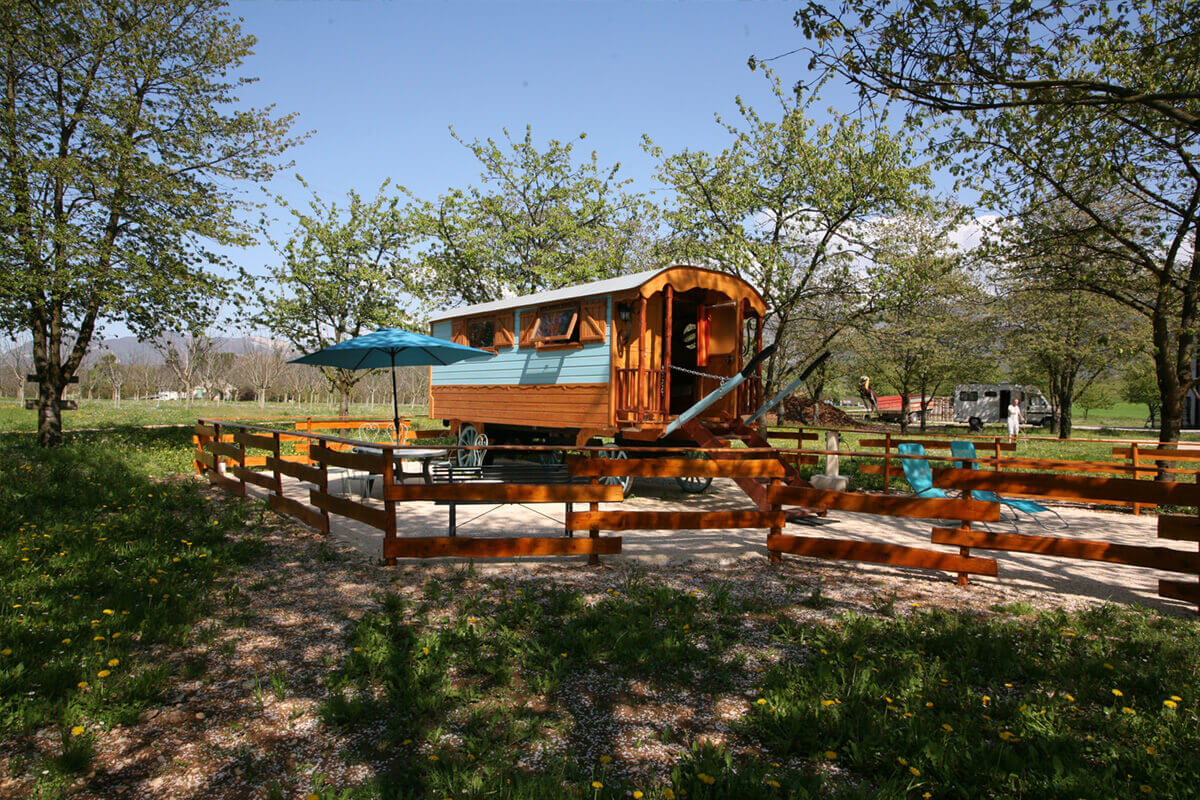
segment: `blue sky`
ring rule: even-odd
[[[280,111],[299,113],[298,129],[315,131],[311,139],[293,152],[297,170],[323,194],[341,194],[351,187],[368,192],[388,176],[424,198],[472,181],[479,172],[471,156],[447,134],[451,124],[465,139],[499,136],[503,127],[519,131],[530,123],[538,140],[571,138],[584,131],[604,162],[620,161],[641,188],[648,188],[652,164],[638,146],[644,132],[668,149],[721,147],[726,135],[712,120],[715,111],[732,112],[735,94],[764,107],[774,102],[762,73],[751,73],[746,64],[749,54],[772,55],[797,47],[802,38],[791,22],[793,3],[746,0],[739,2],[627,2],[584,0],[577,2],[234,2],[231,9],[260,41],[245,71],[261,80],[242,96],[255,105],[274,103]],[[800,75],[805,59],[796,55],[779,64],[788,81]]]

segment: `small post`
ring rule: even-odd
[[[967,586],[969,582],[968,573],[962,572],[957,573],[957,586]],[[965,558],[970,556],[970,548],[965,546],[960,546],[959,550],[959,554]],[[960,530],[971,530],[971,523],[968,521],[960,521]],[[970,497],[970,492],[968,492],[968,497]]]
[[[277,466],[273,467],[274,488],[275,496],[283,497],[282,479],[282,475]],[[278,462],[282,460],[281,447],[281,433],[276,430],[273,434],[273,454],[276,461]]]
[[[324,494],[329,495],[328,480],[328,465],[323,461],[319,462],[320,470],[320,474],[318,480],[318,488]],[[323,518],[323,532],[328,535],[331,531],[331,516],[329,510],[321,509],[321,514]],[[309,453],[309,460],[311,461],[312,440],[308,439]]]
[[[826,456],[825,475],[832,477],[837,477],[840,473],[840,456],[836,453],[839,449],[839,433],[835,430],[826,431],[826,450],[830,451]]]
[[[588,565],[597,565],[601,562],[598,553],[594,550],[589,555]],[[599,546],[594,540],[598,539],[600,532],[598,528],[591,528],[589,531],[589,536],[593,541],[593,546]],[[589,505],[589,512],[598,512],[600,507],[598,502],[591,502]],[[592,486],[599,486],[599,477],[593,477],[589,480]]]
[[[224,475],[224,469],[225,463],[222,456],[218,453],[213,453],[214,463],[214,471],[219,475]],[[220,423],[214,422],[212,426],[214,431],[213,441],[221,443],[221,428]]]
[[[386,515],[383,546],[384,562],[385,566],[394,566],[396,559],[390,555],[397,537],[396,501],[392,497],[391,490],[394,484],[395,449],[391,447],[382,447],[383,462],[382,467],[382,488],[384,507]]]
[[[891,460],[890,456],[891,448],[891,433],[885,433],[885,445],[883,475],[883,493],[886,495],[890,493],[890,472]]]
[[[773,498],[777,496],[777,492],[781,484],[780,478],[772,478],[768,490],[768,497]],[[768,555],[769,563],[780,563],[782,560],[782,553],[778,551],[773,551],[768,547]],[[768,508],[772,514],[779,514],[782,510],[782,505],[773,499]],[[769,530],[769,536],[777,536],[782,534],[782,526],[773,525]]]
[[[1136,480],[1140,478],[1140,471],[1138,468],[1140,460],[1139,455],[1139,449],[1137,443],[1131,441],[1130,452],[1130,462],[1133,468],[1132,478]],[[1142,504],[1135,502],[1132,505],[1134,516],[1140,516]]]
[[[1001,437],[994,437],[995,458],[996,460],[995,470],[999,472],[1000,468],[1002,455],[1001,454]]]
[[[246,482],[244,476],[244,472],[246,468],[246,445],[243,443],[239,443],[240,454],[237,457],[239,464],[238,478],[241,485],[240,495],[244,498],[246,495]]]

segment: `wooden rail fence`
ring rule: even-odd
[[[821,490],[783,483],[792,473],[773,450],[756,447],[738,451],[740,458],[690,458],[691,448],[647,448],[645,457],[618,459],[600,457],[602,448],[577,448],[566,460],[568,473],[588,483],[522,484],[491,483],[407,484],[395,481],[395,457],[405,446],[340,438],[312,430],[354,430],[346,421],[305,421],[285,430],[208,419],[199,421],[194,430],[196,469],[215,485],[244,497],[247,483],[266,490],[271,507],[328,534],[331,515],[347,517],[384,532],[383,559],[391,565],[396,558],[588,555],[591,560],[621,551],[622,537],[600,535],[604,531],[765,529],[768,554],[773,562],[788,554],[956,572],[960,585],[971,575],[998,575],[996,559],[972,555],[971,549],[1010,551],[1152,568],[1190,577],[1159,580],[1159,595],[1200,606],[1200,554],[1169,547],[1120,544],[1076,537],[993,532],[971,526],[1000,520],[1000,504],[969,499],[972,491],[1075,501],[1200,508],[1200,482],[1145,480],[1139,476],[1157,469],[1148,460],[1200,461],[1200,453],[1165,449],[1118,448],[1115,457],[1132,457],[1132,463],[1120,464],[1005,458],[1013,450],[1007,442],[992,442],[992,452],[975,460],[981,469],[933,467],[934,485],[964,493],[961,498],[926,498]],[[587,531],[589,536],[481,538],[450,536],[397,537],[396,504],[411,501],[450,503],[587,503],[587,511],[567,510],[566,532]],[[629,477],[718,477],[759,483],[768,502],[765,508],[712,511],[668,511],[600,510],[600,503],[621,503],[621,489],[600,479]],[[959,548],[957,552],[819,536],[784,535],[784,505],[907,518],[954,521],[932,526],[930,544]],[[382,478],[382,506],[360,502],[330,491],[330,469],[376,474]],[[1200,544],[1200,515],[1160,514],[1156,531],[1158,539]],[[900,442],[918,441],[935,451],[949,448],[949,441],[883,437],[862,442],[890,454],[880,470],[900,469],[889,462],[912,457],[890,452]],[[307,503],[283,495],[284,476],[310,484]],[[879,452],[797,450],[813,458],[824,455],[879,457]],[[797,430],[794,440],[799,445],[816,437]],[[560,449],[493,446],[494,451]],[[999,471],[999,465],[1047,471]],[[1102,476],[1110,468],[1121,477]],[[1089,474],[1067,474],[1058,467]],[[374,450],[354,451],[365,443]],[[928,460],[948,460],[937,453]]]

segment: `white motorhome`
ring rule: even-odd
[[[1049,402],[1037,387],[1007,383],[971,383],[958,385],[955,389],[953,405],[955,422],[968,424],[973,430],[981,429],[986,424],[1007,421],[1008,410],[1012,397],[1017,396],[1026,424],[1048,426],[1052,424],[1054,419],[1053,410]]]

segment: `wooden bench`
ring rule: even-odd
[[[530,485],[542,486],[547,485],[589,484],[588,478],[575,477],[570,474],[566,464],[541,464],[529,462],[506,462],[477,466],[459,465],[452,461],[431,464],[430,473],[433,485],[483,484]],[[449,506],[448,536],[455,537],[457,529],[457,505],[492,505],[496,506],[508,504],[525,505],[536,502],[558,502],[554,501],[524,500],[508,503],[491,500],[437,500],[435,504]],[[573,502],[564,502],[566,513],[570,514],[573,508]],[[564,536],[571,537],[574,532],[564,523]]]

